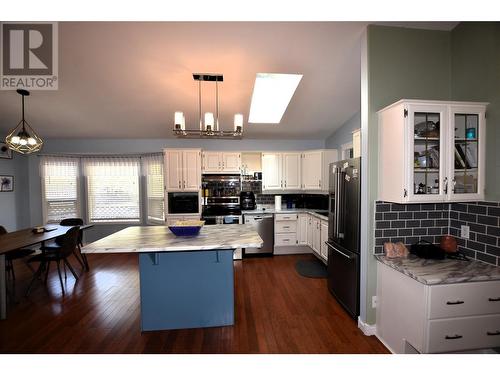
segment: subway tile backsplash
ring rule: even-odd
[[[498,266],[500,265],[500,230],[499,226],[500,206],[498,202],[484,202],[421,204],[399,204],[377,201],[375,209],[375,254],[383,254],[383,244],[388,241],[395,242],[401,241],[408,246],[422,240],[426,240],[433,243],[438,244],[443,234],[450,234],[457,238],[459,249],[465,253],[468,257]],[[468,225],[470,229],[470,239],[460,238],[461,225]]]

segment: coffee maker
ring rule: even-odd
[[[240,194],[240,205],[242,210],[253,210],[256,208],[256,204],[255,197],[254,193],[250,191],[241,191]]]

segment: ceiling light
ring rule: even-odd
[[[286,74],[264,73],[257,73],[252,98],[248,123],[279,123],[303,75],[299,74]]]
[[[177,137],[204,138],[214,138],[237,139],[241,139],[243,126],[243,115],[239,114],[235,115],[234,131],[230,130],[221,130],[219,127],[219,98],[218,94],[219,82],[223,81],[223,74],[212,74],[204,73],[202,74],[193,74],[193,79],[198,82],[199,130],[185,128],[185,118],[183,112],[175,112],[174,119],[174,127],[173,132]],[[201,83],[203,82],[215,82],[215,116],[213,112],[206,112],[202,122],[202,94]]]
[[[10,149],[23,154],[27,154],[41,150],[43,143],[42,139],[38,136],[25,119],[25,97],[30,95],[29,91],[18,88],[17,93],[22,96],[22,119],[12,131],[10,131],[5,140],[6,143]]]

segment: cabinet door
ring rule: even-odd
[[[320,227],[320,256],[326,260],[328,256],[328,246],[327,248],[326,242],[328,239],[328,221],[324,220],[321,220]]]
[[[282,153],[283,167],[283,190],[297,190],[301,189],[301,153]]]
[[[448,156],[450,159],[448,176],[450,180],[450,187],[448,191],[450,200],[460,201],[469,200],[480,200],[484,199],[484,175],[485,145],[485,110],[484,106],[452,106],[450,112],[450,118],[452,134],[449,138]]]
[[[282,181],[281,154],[277,153],[262,153],[262,190],[282,190]]]
[[[308,215],[307,220],[308,227],[307,232],[307,245],[311,248],[313,248],[313,221],[312,216]]]
[[[445,201],[449,182],[446,176],[446,143],[448,122],[447,111],[447,107],[442,105],[428,104],[412,104],[408,106],[408,151],[408,180],[407,193],[409,198],[409,202],[434,202]]]
[[[165,153],[165,169],[164,173],[165,177],[165,184],[167,191],[180,191],[183,189],[182,168],[183,170],[182,155],[182,150],[167,150]]]
[[[312,248],[316,253],[320,254],[321,248],[320,244],[321,240],[320,231],[320,220],[316,218],[312,218],[312,227],[313,235],[312,242],[313,240],[312,246],[313,244]]]
[[[199,191],[201,188],[201,151],[197,150],[186,150],[183,154],[183,181],[184,191]]]
[[[299,214],[298,216],[297,229],[297,241],[298,245],[307,245],[308,241],[308,228],[309,224],[308,223],[309,215],[307,214]]]
[[[241,154],[239,153],[227,153],[225,152],[221,154],[222,164],[222,169],[224,172],[233,173],[240,173],[241,167]]]
[[[218,172],[221,170],[222,166],[221,157],[221,153],[217,152],[204,152],[203,155],[203,172],[208,173],[214,172]]]
[[[361,156],[361,131],[360,129],[353,131],[353,158],[356,158]]]
[[[309,190],[320,190],[322,182],[321,180],[322,174],[322,154],[319,150],[315,152],[308,152],[304,153],[302,169],[302,185],[304,189]]]

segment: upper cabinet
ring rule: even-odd
[[[278,190],[282,189],[282,153],[262,153],[262,190]]]
[[[204,151],[203,154],[203,173],[240,173],[241,169],[241,153],[235,152],[214,152]]]
[[[402,100],[379,111],[379,199],[384,201],[405,203],[484,200],[485,134],[485,119],[486,103]]]
[[[337,161],[337,150],[331,149],[329,150],[322,150],[301,152],[267,153],[262,153],[262,187],[263,191],[279,191],[283,192],[292,191],[309,191],[324,192],[328,191],[328,167],[330,163]]]
[[[169,149],[164,151],[165,163],[165,186],[167,191],[199,191],[201,188],[201,149]]]

